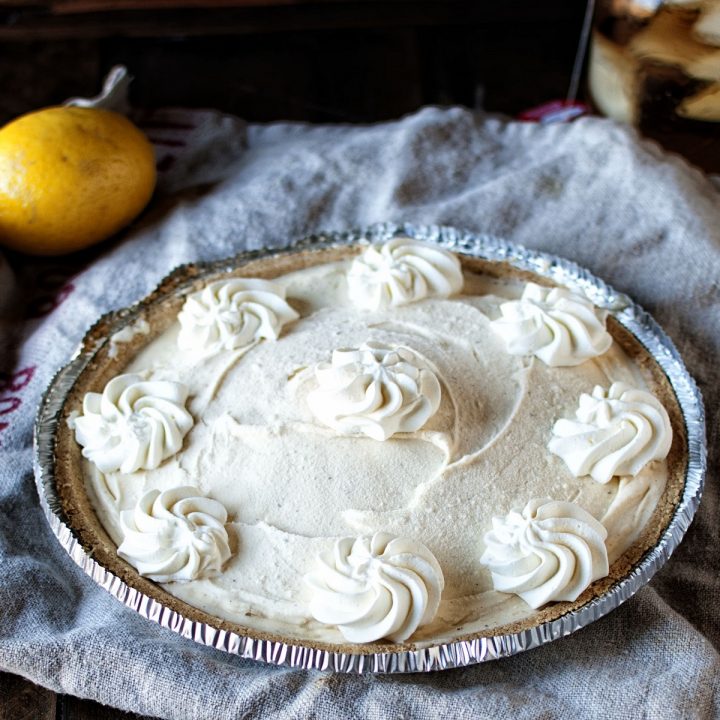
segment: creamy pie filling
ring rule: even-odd
[[[580,394],[618,382],[648,388],[641,371],[616,342],[602,355],[572,367],[549,367],[535,357],[511,355],[490,323],[500,317],[500,304],[521,297],[524,283],[465,272],[463,294],[446,299],[428,298],[390,309],[360,310],[348,299],[346,260],[297,271],[275,280],[300,318],[285,327],[279,340],[262,340],[207,357],[178,349],[179,322],[148,344],[121,372],[145,374],[146,379],[179,381],[189,388],[187,407],[195,421],[178,453],[153,470],[102,473],[84,459],[88,491],[101,523],[118,547],[123,539],[119,513],[133,509],[146,492],[191,485],[224,505],[228,513],[232,556],[218,577],[162,584],[169,593],[212,615],[246,626],[295,638],[343,643],[339,630],[317,623],[309,614],[310,591],[303,579],[313,568],[317,554],[328,551],[339,537],[369,536],[379,531],[418,539],[431,550],[443,570],[445,585],[436,619],[416,632],[412,641],[439,640],[523,620],[535,612],[518,596],[494,591],[490,571],[480,563],[492,517],[521,509],[529,499],[546,497],[576,503],[605,525],[610,564],[634,543],[653,512],[668,480],[665,460],[652,462],[633,478],[615,478],[605,484],[571,474],[563,461],[547,450],[556,420],[574,416]],[[311,369],[339,348],[357,348],[367,342],[409,347],[426,361],[441,383],[440,408],[418,432],[397,434],[382,442],[366,436],[345,437],[317,421],[306,399],[316,386]]]

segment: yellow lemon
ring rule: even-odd
[[[147,204],[155,188],[156,174],[153,149],[144,134],[124,116],[106,110],[74,107],[53,107],[29,113],[0,128],[0,244],[29,254],[48,255],[68,253],[91,245],[112,235],[130,222]]]

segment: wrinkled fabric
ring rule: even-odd
[[[429,108],[395,122],[366,126],[313,126],[281,123],[250,126],[221,114],[169,111],[144,120],[158,151],[162,190],[150,211],[121,238],[101,249],[63,260],[0,263],[0,522],[0,668],[50,688],[147,715],[177,720],[254,717],[563,718],[710,718],[720,716],[719,593],[718,405],[720,398],[720,193],[698,171],[611,121],[587,118],[568,125],[521,124],[457,109]],[[87,329],[103,313],[139,300],[179,263],[226,257],[245,249],[281,246],[315,231],[345,229],[381,221],[445,224],[491,234],[575,260],[639,302],[654,315],[675,342],[704,394],[708,416],[710,463],[705,497],[684,542],[654,580],[613,613],[571,636],[513,657],[460,670],[403,676],[345,676],[268,666],[200,646],[140,617],[99,588],[72,563],[53,536],[40,509],[32,474],[32,424],[40,396],[57,369],[68,360]]]

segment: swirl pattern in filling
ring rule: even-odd
[[[444,584],[443,573],[436,559],[429,549],[420,542],[404,537],[395,537],[385,532],[378,532],[370,538],[342,538],[335,543],[332,553],[323,554],[318,559],[318,569],[305,578],[312,590],[310,610],[314,618],[323,623],[337,625],[346,640],[355,643],[369,642],[384,638],[397,642],[404,642],[421,626],[430,622],[436,614]]]
[[[565,288],[546,288],[533,283],[527,283],[520,299],[504,303],[500,307],[501,317],[493,322],[493,329],[505,340],[508,352],[515,355],[534,355],[551,367],[579,365],[588,359],[604,354],[613,342],[605,327],[606,312],[598,309],[586,298]]]
[[[73,421],[77,442],[83,447],[82,454],[96,465],[100,471],[130,473],[143,469],[154,469],[181,449],[184,437],[193,425],[193,418],[185,408],[189,388],[182,383],[163,380],[144,380],[141,375],[131,373],[117,376],[108,382],[102,393],[86,393],[83,402],[83,413]]]
[[[222,351],[245,348],[262,338],[275,340],[279,337],[284,325],[297,319],[299,315],[285,300],[285,290],[280,284],[260,279],[237,278],[232,280],[212,282],[200,291],[189,295],[178,317],[181,327],[178,337],[178,345],[181,349],[211,355]]]
[[[226,508],[218,501],[202,496],[196,487],[181,486],[162,492],[153,489],[140,498],[134,510],[123,511],[120,515],[120,522],[124,537],[117,554],[135,567],[140,574],[158,582],[186,582],[200,578],[217,575],[231,555],[228,534],[225,527],[228,518]]]
[[[577,477],[589,475],[597,482],[606,483],[614,476],[636,475],[650,462],[663,459],[668,455],[672,441],[672,430],[667,411],[651,393],[616,381],[607,390],[597,385],[591,394],[581,394],[576,414],[577,420],[561,419],[555,423],[548,449],[563,459],[572,473]]]
[[[399,432],[414,432],[421,428],[440,406],[441,386],[435,374],[421,356],[407,347],[397,346],[388,347],[376,342],[368,341],[356,349],[338,349],[333,352],[331,363],[320,363],[314,368],[317,388],[309,393],[307,399],[308,405],[317,419],[342,434],[363,434],[376,440],[384,441]]]
[[[530,606],[536,609],[552,601],[574,601],[594,581],[607,575],[609,571],[608,557],[605,542],[607,532],[601,523],[575,503],[545,499],[531,499],[521,513],[513,510],[503,518],[494,517],[492,521],[493,529],[484,536],[485,550],[480,561],[490,569],[495,590],[519,595]]]
[[[411,303],[427,297],[446,297],[459,293],[464,285],[460,263],[455,255],[439,247],[403,238],[396,238],[380,246],[371,246],[353,261],[347,277],[349,298],[357,307],[368,310],[374,310]]]

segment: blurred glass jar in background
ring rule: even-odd
[[[598,110],[608,116],[637,126],[643,134],[658,140],[668,148],[683,153],[692,161],[711,172],[720,172],[720,26],[720,0],[597,0],[588,71],[588,86],[592,101]]]

